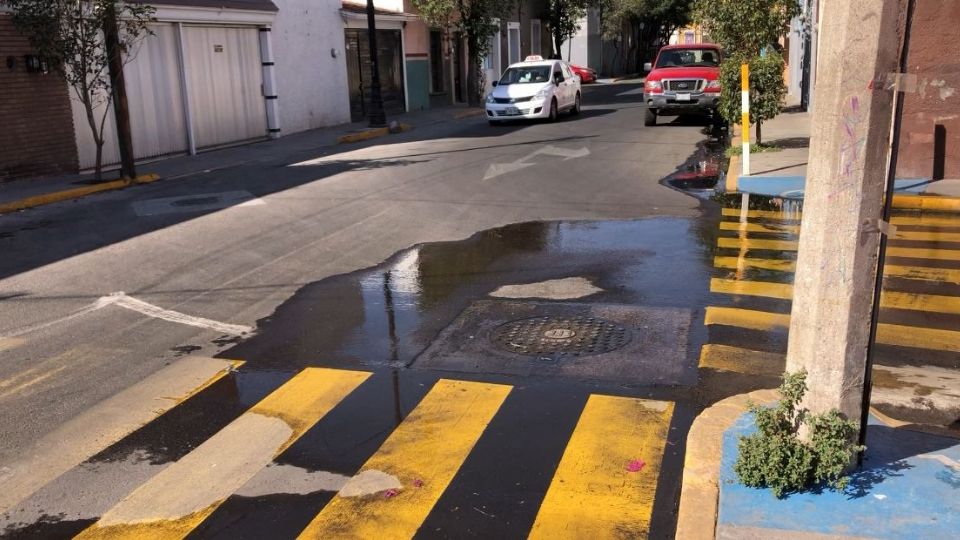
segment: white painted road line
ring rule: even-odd
[[[0,342],[5,342],[12,339],[78,318],[82,316],[112,305],[125,308],[150,317],[177,323],[216,331],[226,335],[237,336],[248,335],[254,333],[254,328],[249,326],[225,323],[205,318],[188,315],[180,312],[165,309],[129,296],[122,292],[118,292],[102,297],[91,304],[60,318],[19,329],[5,335],[0,335]]]

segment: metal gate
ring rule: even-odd
[[[370,106],[370,87],[372,76],[367,29],[344,29],[345,34],[351,116],[352,121],[360,121],[364,119]],[[377,30],[377,41],[381,94],[385,111],[390,115],[405,112],[405,96],[403,82],[403,70],[402,61],[403,55],[401,34],[400,30]]]
[[[183,84],[187,85],[190,99],[195,143],[198,148],[267,137],[266,114],[262,91],[262,78],[258,30],[254,27],[182,26],[183,56],[186,80],[182,80],[176,25],[159,23],[150,25],[153,34],[142,41],[124,70],[126,83],[135,160],[187,152],[189,148]],[[72,103],[81,170],[95,166],[95,147],[83,107],[74,97]],[[120,162],[113,111],[109,111],[104,131],[103,165],[112,165]],[[102,108],[96,114],[104,114]]]
[[[184,54],[195,140],[198,148],[208,147],[267,136],[266,115],[262,92],[262,78],[258,32],[257,28],[247,28],[200,26],[183,26]]]
[[[173,24],[153,24],[149,26],[153,34],[142,41],[132,54],[133,58],[124,69],[135,158],[140,159],[183,152],[188,150],[186,125],[181,90],[176,29]],[[80,169],[94,167],[96,149],[83,107],[74,96],[72,102],[74,121],[76,127]],[[103,165],[119,164],[120,158],[112,109],[107,113],[104,134]],[[97,113],[98,121],[104,111],[100,107]]]

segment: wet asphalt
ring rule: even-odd
[[[91,470],[145,470],[179,461],[306,367],[367,371],[373,375],[274,460],[274,464],[353,476],[441,378],[511,385],[511,392],[418,529],[417,538],[526,538],[587,400],[593,394],[667,401],[676,404],[667,432],[648,532],[650,538],[673,538],[687,430],[699,411],[725,397],[777,385],[776,369],[753,373],[699,368],[702,346],[717,344],[774,352],[785,346],[784,334],[705,324],[707,307],[745,305],[788,313],[789,302],[724,295],[711,290],[711,278],[728,275],[715,266],[715,257],[727,253],[718,247],[724,202],[710,196],[723,166],[720,140],[695,120],[679,120],[653,129],[641,127],[642,107],[623,85],[590,88],[584,117],[554,125],[539,124],[492,128],[478,121],[435,133],[467,145],[494,132],[505,146],[471,161],[473,169],[522,158],[541,145],[591,148],[591,162],[534,155],[535,166],[493,182],[459,191],[440,183],[423,184],[384,196],[385,202],[420,199],[404,212],[447,204],[447,210],[412,217],[411,228],[447,227],[453,240],[412,242],[392,251],[388,242],[368,255],[326,268],[324,277],[297,281],[270,294],[275,302],[250,310],[259,289],[243,290],[244,298],[204,310],[182,299],[174,304],[225,320],[255,324],[256,335],[240,338],[207,334],[175,337],[176,343],[165,343],[167,364],[186,354],[208,354],[245,361],[240,368],[87,460],[80,468]],[[189,534],[191,538],[294,538],[334,496],[332,491],[230,497]],[[4,515],[4,537],[60,538],[79,533],[135,485],[97,491],[103,486],[61,482],[22,505],[41,515],[40,520]],[[617,322],[629,334],[623,345],[602,353],[584,350],[553,355],[517,353],[493,339],[502,326],[536,317],[581,317]],[[366,184],[384,179],[401,184],[458,173],[447,164],[425,161],[433,150],[413,138],[392,159],[409,160],[407,177],[392,177],[363,154],[329,164],[330,191],[316,194],[342,201],[361,196]],[[107,235],[82,235],[91,254],[120,240],[183,226],[188,214],[171,214]],[[501,288],[573,279],[591,286],[581,295],[557,298],[546,292],[504,299]],[[36,252],[5,267],[7,276],[38,272],[63,255]],[[482,220],[450,201],[460,198],[488,213],[496,206],[502,226],[478,227]],[[606,188],[610,174],[623,180],[623,206],[588,193]],[[62,388],[48,388],[45,394],[9,402],[26,410],[57,398]],[[281,232],[295,243],[310,244],[323,230],[295,227]],[[633,139],[645,162],[629,161],[627,152],[603,144]],[[63,512],[63,498],[102,509],[97,512]],[[345,245],[360,251],[374,237],[356,234]],[[923,323],[948,328],[954,321],[927,314]],[[956,370],[956,355],[943,352],[939,366]],[[337,258],[338,246],[333,243],[312,256]],[[277,186],[257,190],[254,178],[245,187],[264,198]],[[143,340],[156,349],[165,329]],[[82,224],[84,213],[67,213],[64,220]],[[104,202],[128,208],[136,197]],[[791,275],[753,274],[789,283]],[[128,348],[138,349],[130,333],[122,335]],[[125,289],[132,294],[150,292],[150,286]],[[550,200],[555,212],[531,205]],[[363,219],[368,209],[338,219]],[[636,364],[627,372],[613,370],[624,362]],[[161,290],[176,277],[153,282]],[[676,140],[675,148],[665,153],[663,142]],[[460,229],[441,220],[466,221]],[[462,145],[448,152],[469,155]],[[574,209],[577,196],[589,203]],[[147,296],[161,304],[165,295]]]

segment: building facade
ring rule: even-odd
[[[7,14],[0,12],[0,57],[3,63],[0,67],[0,153],[0,181],[13,178],[68,173],[76,170],[78,163],[68,88],[58,76],[42,65],[36,65],[38,60],[27,39],[16,30]]]

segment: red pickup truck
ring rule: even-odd
[[[719,46],[712,44],[665,45],[659,52],[653,66],[649,63],[644,65],[644,69],[649,72],[646,78],[644,96],[647,107],[644,122],[646,126],[655,126],[659,115],[708,115],[715,124],[721,122],[717,109],[721,90],[719,81],[721,54]]]

